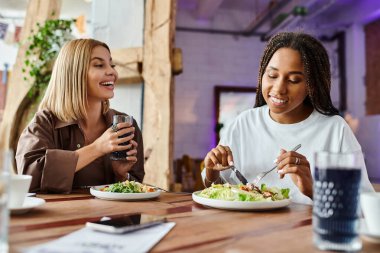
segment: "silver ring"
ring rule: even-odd
[[[117,125],[112,125],[111,128],[115,133],[116,131],[117,133],[118,129]]]
[[[300,158],[296,157],[296,159],[295,164],[298,165],[300,164]]]

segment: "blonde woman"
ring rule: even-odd
[[[114,86],[118,76],[113,64],[109,48],[105,43],[91,39],[77,39],[69,42],[63,46],[56,60],[49,85],[40,105],[39,109],[32,121],[23,132],[19,140],[16,155],[17,168],[19,173],[33,175],[30,191],[66,193],[77,187],[106,184],[127,179],[142,181],[144,176],[143,144],[141,132],[135,121],[132,126],[128,123],[119,123],[116,128],[111,129],[113,115],[121,113],[109,108],[109,101],[114,95]],[[127,152],[127,159],[123,161],[110,161],[109,156],[113,151]],[[124,146],[119,144],[128,142],[131,144]]]

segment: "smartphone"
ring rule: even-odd
[[[119,234],[134,231],[141,229],[159,224],[166,222],[166,218],[162,216],[151,215],[147,214],[137,213],[136,214],[132,214],[116,218],[112,218],[107,220],[103,220],[91,222],[86,222],[86,227],[99,231],[110,233],[114,233]]]

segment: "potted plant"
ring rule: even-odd
[[[48,20],[42,25],[37,22],[37,31],[27,39],[28,47],[25,53],[25,58],[24,65],[22,69],[25,81],[32,81],[32,85],[27,95],[23,100],[18,109],[16,115],[20,115],[15,120],[15,125],[18,129],[13,129],[11,139],[11,147],[16,150],[18,139],[22,131],[34,115],[43,96],[50,79],[52,71],[52,67],[55,59],[60,49],[64,43],[73,38],[72,33],[72,24],[76,21],[73,19],[69,20],[57,19],[52,20]]]

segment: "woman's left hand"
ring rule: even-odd
[[[116,174],[117,178],[119,181],[123,181],[127,179],[128,177],[128,173],[131,169],[133,165],[137,162],[137,150],[138,144],[135,140],[130,140],[130,143],[131,147],[132,148],[127,151],[127,156],[126,161],[112,161],[112,165],[114,173]]]
[[[286,174],[290,175],[292,180],[302,193],[308,197],[312,198],[313,193],[312,189],[313,185],[313,181],[310,168],[310,165],[306,157],[294,151],[286,151],[282,149],[278,158],[277,157],[278,170],[278,174],[280,174],[280,178],[283,178]]]

